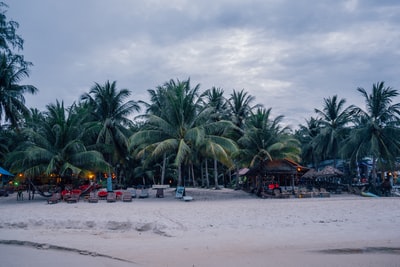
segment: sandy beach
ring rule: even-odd
[[[131,202],[108,203],[101,200],[97,203],[89,203],[83,200],[72,204],[65,203],[47,204],[46,199],[39,196],[32,200],[16,201],[16,194],[0,198],[0,252],[1,266],[70,266],[75,264],[100,267],[105,266],[150,266],[159,267],[186,266],[190,267],[209,266],[400,266],[400,198],[367,198],[349,194],[333,195],[329,198],[285,199],[260,199],[241,191],[227,189],[215,190],[187,188],[187,195],[193,196],[194,201],[186,202],[175,199],[173,189],[167,189],[164,198],[155,198],[155,191],[146,199],[135,199]]]

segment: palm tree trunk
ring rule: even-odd
[[[205,180],[203,166],[203,162],[202,160],[200,167],[201,183],[201,185],[204,189],[205,185]]]
[[[193,187],[196,187],[197,186],[194,172],[194,168],[193,164],[190,165],[192,176]]]
[[[216,158],[214,156],[214,177],[215,185],[215,189],[220,189],[220,188],[218,184],[218,168],[217,163],[218,163]]]
[[[208,170],[208,162],[206,158],[205,165],[205,172],[206,184],[206,188],[210,188],[210,184]]]
[[[163,186],[165,178],[166,162],[166,153],[164,153],[163,156],[162,170],[161,173],[161,183]]]
[[[239,181],[240,183],[239,178],[240,180],[239,172],[239,168],[237,162],[235,162],[236,175],[236,179],[235,188],[238,189],[239,187]]]
[[[376,186],[377,175],[376,168],[376,160],[375,156],[373,156],[372,163],[371,177],[372,181],[371,182],[373,186]]]
[[[177,182],[178,186],[182,186],[182,175],[181,168],[181,164],[179,164],[177,168],[178,170],[178,180]]]

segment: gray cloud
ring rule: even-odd
[[[69,105],[96,82],[101,83],[107,80],[116,80],[119,87],[132,89],[134,100],[147,100],[147,90],[161,84],[170,79],[186,79],[190,76],[193,84],[200,83],[203,90],[213,86],[222,87],[228,95],[234,89],[245,89],[267,108],[271,107],[274,115],[285,115],[285,122],[295,127],[313,114],[314,108],[321,108],[324,99],[335,94],[346,99],[348,104],[364,105],[356,90],[359,86],[368,89],[376,82],[383,80],[392,87],[400,89],[398,75],[399,71],[400,37],[399,25],[400,5],[395,1],[290,1],[268,0],[238,1],[228,0],[200,1],[172,0],[168,1],[154,0],[141,1],[117,0],[111,2],[102,0],[68,1],[36,0],[20,0],[9,4],[8,17],[20,22],[19,32],[25,40],[24,56],[35,64],[28,82],[37,86],[41,90],[37,96],[27,97],[28,105],[43,109],[45,105],[61,98]]]

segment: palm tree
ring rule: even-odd
[[[255,100],[255,97],[250,95],[242,89],[241,91],[234,90],[229,99],[228,100],[228,113],[230,117],[230,121],[232,121],[236,127],[231,133],[229,133],[231,137],[237,142],[241,138],[244,133],[246,120],[251,114],[254,109],[262,107],[263,106],[259,104],[252,106],[252,104]],[[240,186],[239,185],[239,161],[235,155],[234,159],[236,167],[236,187]]]
[[[349,109],[344,107],[346,100],[344,99],[338,99],[336,94],[332,97],[324,98],[324,105],[322,110],[316,109],[315,108],[315,112],[320,116],[318,124],[319,124],[320,130],[317,136],[316,135],[312,141],[312,144],[315,150],[316,154],[323,155],[324,159],[330,158],[334,160],[334,167],[336,167],[340,143],[345,137],[345,134],[348,128],[346,127],[349,122]]]
[[[38,90],[33,85],[19,85],[19,82],[24,78],[29,76],[28,68],[30,64],[25,62],[21,64],[20,56],[8,56],[3,53],[0,56],[0,121],[4,120],[9,122],[14,127],[18,127],[18,122],[22,119],[23,115],[27,115],[29,113],[29,109],[25,105],[25,101],[24,94],[27,93],[35,94]]]
[[[177,179],[178,185],[182,185],[182,166],[193,164],[193,155],[198,150],[200,146],[207,142],[217,141],[212,134],[218,132],[222,132],[226,125],[221,123],[207,124],[210,114],[208,109],[202,109],[200,104],[201,100],[199,96],[199,85],[196,85],[193,89],[190,85],[190,79],[183,81],[178,81],[171,80],[157,89],[156,97],[157,101],[154,105],[161,103],[159,107],[146,114],[142,117],[146,119],[146,124],[144,128],[130,138],[130,150],[137,150],[137,156],[142,157],[145,155],[153,158],[165,158],[166,154],[175,155],[174,163],[177,169]],[[213,153],[215,156],[222,151]]]
[[[400,152],[400,130],[399,125],[400,103],[392,104],[393,98],[399,95],[398,91],[390,87],[385,87],[384,82],[379,82],[373,85],[371,94],[363,88],[357,88],[357,90],[365,98],[366,110],[356,106],[351,106],[353,119],[355,125],[345,143],[346,144],[342,151],[354,161],[364,157],[372,157],[372,168],[371,172],[372,184],[376,186],[377,172],[377,163],[382,168],[386,165],[389,167],[393,167],[396,158]]]
[[[22,172],[28,177],[34,177],[44,175],[56,174],[63,178],[67,177],[71,174],[78,175],[86,171],[101,170],[105,170],[107,164],[100,153],[94,150],[87,150],[81,139],[84,132],[82,125],[83,118],[73,112],[73,108],[67,113],[64,107],[64,103],[48,104],[45,116],[39,121],[35,122],[40,123],[37,128],[24,128],[22,132],[26,141],[22,143],[11,153],[7,157],[7,163],[14,172]]]
[[[295,132],[295,137],[300,141],[301,145],[301,158],[304,164],[310,163],[314,166],[317,166],[319,161],[323,158],[316,152],[314,146],[313,141],[317,136],[320,132],[320,120],[310,116],[310,119],[306,119],[306,125],[299,125],[299,128]]]
[[[240,129],[244,129],[246,119],[251,113],[255,108],[258,108],[262,106],[259,104],[252,106],[251,105],[255,100],[255,96],[248,95],[248,93],[243,90],[242,90],[238,92],[234,90],[230,97],[228,102],[229,108],[229,114],[230,112],[232,122]]]
[[[212,113],[211,114],[211,119],[215,121],[224,120],[226,120],[228,115],[228,103],[224,96],[224,90],[221,88],[212,87],[212,88],[207,90],[201,95],[202,99],[201,101],[204,108],[209,108],[213,109]]]
[[[126,100],[132,93],[127,89],[123,89],[117,90],[116,81],[111,82],[107,80],[103,86],[97,83],[91,88],[90,92],[81,96],[82,101],[91,107],[92,122],[90,127],[91,131],[95,133],[96,137],[96,144],[100,146],[108,162],[112,166],[116,167],[119,163],[121,168],[126,168],[125,160],[128,154],[127,150],[128,144],[127,128],[132,127],[132,121],[127,117],[135,111],[139,111],[140,107],[137,102],[132,100],[126,101]]]
[[[187,160],[190,154],[191,150],[190,146],[195,143],[197,138],[199,138],[199,132],[195,125],[199,109],[198,98],[199,85],[191,88],[190,83],[190,79],[183,81],[178,81],[171,80],[159,88],[159,95],[162,102],[162,107],[155,112],[145,114],[144,117],[147,121],[144,129],[130,137],[130,149],[133,150],[141,145],[140,152],[136,155],[141,157],[147,152],[150,157],[157,158],[164,156],[168,153],[175,154],[175,166],[177,167],[178,179],[178,185],[182,185],[182,172],[181,167]]]
[[[8,53],[11,53],[11,50],[14,48],[21,50],[23,49],[23,44],[24,40],[17,34],[16,35],[16,31],[19,26],[19,24],[15,21],[7,21],[6,12],[6,10],[3,10],[9,7],[4,2],[0,2],[0,49],[2,49]]]
[[[221,88],[213,87],[205,91],[202,95],[202,105],[204,109],[209,109],[208,111],[210,114],[207,121],[212,122],[225,121],[229,120],[228,102],[224,96],[224,90]],[[218,161],[227,160],[226,154],[212,153],[209,152],[216,151],[213,147],[214,143],[210,142],[205,142],[199,151],[201,153],[197,157],[204,159],[205,168],[204,178],[202,174],[202,180],[203,186],[209,187],[208,164],[207,160],[211,157],[213,159],[214,171],[214,180],[215,188],[219,189],[218,180]],[[237,150],[237,144],[230,144],[229,155],[231,155],[233,151]],[[226,126],[228,127],[224,133],[224,138],[227,138],[230,142],[234,141],[226,137],[227,129],[233,129],[236,127],[230,124]],[[227,163],[223,164],[227,166],[232,165],[232,160],[230,156],[229,158],[230,164],[226,165]]]
[[[246,124],[247,126],[244,134],[238,141],[241,147],[239,152],[241,155],[241,161],[247,166],[254,167],[261,166],[266,161],[287,158],[298,161],[300,160],[300,144],[298,140],[288,133],[289,128],[280,126],[283,116],[278,116],[274,119],[270,119],[271,108],[266,110],[262,108],[258,108],[248,119]]]

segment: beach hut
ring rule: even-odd
[[[289,159],[278,159],[276,160],[272,160],[266,161],[259,166],[250,169],[246,174],[248,178],[247,189],[251,191],[258,188],[263,187],[276,187],[276,186],[288,188],[292,188],[298,184],[300,177],[304,175],[309,169],[309,168],[300,165],[300,164]]]
[[[315,178],[316,186],[325,188],[330,191],[335,191],[333,192],[339,193],[342,191],[341,178],[343,177],[344,173],[341,171],[337,169],[332,166],[326,166],[321,170],[317,172],[316,171]]]

